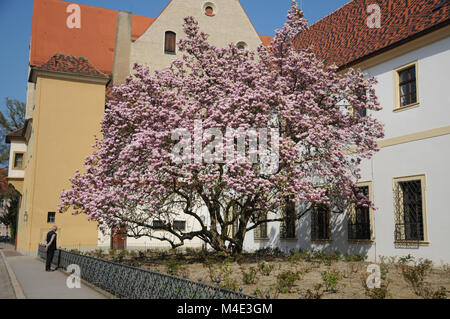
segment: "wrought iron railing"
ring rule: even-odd
[[[68,266],[74,264],[79,266],[81,271],[80,277],[86,281],[106,291],[119,298],[140,299],[254,299],[254,297],[238,292],[232,291],[215,286],[208,285],[200,282],[196,282],[170,275],[142,269],[88,256],[78,254],[65,250],[56,250],[53,259],[52,264],[59,268],[67,269]],[[46,253],[43,245],[39,245],[38,256],[43,259],[46,259]]]

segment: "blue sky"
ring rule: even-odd
[[[0,50],[0,109],[3,110],[5,97],[21,100],[25,102],[29,53],[29,49],[33,4],[33,0],[0,0],[0,36],[2,43]],[[268,35],[273,35],[275,30],[283,25],[291,0],[240,0],[243,6],[256,28],[259,34]],[[170,0],[76,0],[71,2],[101,7],[110,9],[127,11],[137,14],[155,18]],[[350,0],[303,0],[301,4],[307,18],[311,24],[347,3]]]

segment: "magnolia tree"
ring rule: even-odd
[[[383,127],[370,114],[363,116],[363,110],[380,110],[373,87],[375,81],[354,70],[338,75],[336,67],[323,65],[309,49],[295,49],[292,44],[295,36],[307,29],[307,23],[298,7],[293,3],[286,23],[267,47],[261,45],[256,52],[241,50],[232,44],[224,48],[218,48],[208,43],[208,35],[200,31],[197,22],[191,17],[185,18],[184,29],[186,37],[177,43],[183,58],[174,61],[168,68],[152,73],[144,66],[134,65],[134,74],[122,85],[114,88],[114,95],[108,102],[101,128],[103,138],[96,141],[94,154],[85,160],[85,173],[77,173],[71,180],[71,188],[61,194],[60,213],[72,207],[75,214],[84,213],[91,219],[98,221],[101,230],[122,228],[132,237],[147,237],[169,242],[174,249],[195,238],[199,238],[216,250],[227,253],[242,252],[245,234],[260,225],[284,220],[283,207],[295,203],[308,203],[295,210],[298,218],[318,205],[330,205],[335,212],[341,212],[349,205],[373,205],[356,186],[361,161],[371,157],[377,149],[376,140],[383,137]],[[197,225],[188,229],[181,229],[173,222],[181,216],[188,216]]]

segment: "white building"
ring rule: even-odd
[[[370,161],[363,162],[360,186],[365,186],[378,210],[359,210],[359,217],[355,219],[346,214],[337,215],[324,212],[320,215],[309,214],[302,218],[296,229],[284,240],[280,238],[279,225],[269,226],[267,240],[257,241],[251,236],[246,237],[245,248],[256,249],[269,246],[290,249],[320,250],[334,252],[367,254],[371,261],[380,256],[402,256],[410,254],[419,257],[431,259],[435,262],[450,262],[450,250],[447,246],[450,241],[450,216],[446,201],[449,194],[446,182],[450,176],[449,160],[450,156],[450,98],[447,93],[450,81],[450,7],[446,1],[440,8],[427,1],[410,1],[408,8],[405,1],[395,1],[398,7],[404,6],[403,10],[389,11],[388,1],[381,1],[381,28],[371,28],[363,23],[371,15],[366,13],[366,1],[352,1],[313,25],[309,31],[300,35],[296,44],[303,47],[313,45],[315,53],[327,63],[336,63],[343,72],[349,67],[360,68],[370,77],[377,78],[376,92],[383,110],[373,115],[385,125],[386,138],[378,143],[381,149]],[[315,227],[317,236],[311,236]]]
[[[306,215],[298,221],[291,219],[282,228],[278,222],[250,231],[245,238],[244,249],[250,251],[267,247],[280,248],[287,251],[291,249],[321,250],[334,252],[367,254],[374,261],[378,256],[411,255],[429,258],[436,262],[450,262],[450,250],[446,246],[449,241],[450,217],[446,204],[446,197],[450,195],[445,183],[450,176],[450,170],[447,164],[450,153],[450,100],[446,91],[449,86],[450,62],[450,6],[448,1],[408,0],[378,0],[375,7],[367,0],[353,0],[311,26],[309,30],[301,33],[295,44],[299,47],[312,47],[318,58],[329,64],[336,63],[342,72],[351,67],[362,69],[366,74],[377,78],[376,91],[383,110],[373,115],[385,125],[386,138],[378,143],[382,150],[362,165],[361,184],[379,209],[374,212],[358,208],[356,214],[331,214],[326,210]],[[178,55],[174,42],[183,36],[182,23],[185,16],[194,16],[199,22],[201,30],[209,34],[211,43],[219,47],[233,43],[253,51],[260,43],[269,44],[270,37],[259,35],[238,0],[172,0],[155,19],[81,5],[81,12],[85,28],[78,30],[80,37],[60,36],[46,15],[54,11],[66,13],[67,1],[43,0],[35,4],[35,17],[30,54],[30,65],[39,66],[58,52],[84,57],[107,76],[105,82],[111,77],[114,84],[119,84],[130,74],[132,65],[136,62],[147,65],[153,70],[164,68]],[[155,248],[169,246],[155,240],[104,236],[99,232],[97,247]],[[63,237],[68,243],[77,240],[80,234],[71,221],[67,220]],[[43,219],[56,208],[44,202],[36,218]],[[193,220],[180,216],[178,222],[180,227],[191,229],[196,227]],[[186,247],[201,247],[203,243],[199,239],[186,243]],[[20,153],[26,150],[19,140],[11,147]],[[8,173],[11,178],[23,178],[23,173],[13,170]],[[27,106],[27,118],[31,117],[34,105],[31,101]],[[93,234],[94,241],[79,248],[93,248],[97,237]],[[74,125],[74,131],[65,131],[66,136],[77,134],[78,125]],[[99,27],[115,22],[116,29]],[[93,36],[102,39],[87,46]],[[52,192],[52,200],[59,196],[58,191]],[[48,96],[57,95],[53,90],[49,90]],[[95,104],[103,111],[103,103]],[[64,29],[67,35],[75,30]],[[16,161],[12,151],[11,163]],[[68,180],[65,174],[60,180]],[[54,136],[59,134],[55,128]]]

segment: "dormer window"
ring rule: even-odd
[[[165,34],[165,53],[174,54],[176,53],[176,33],[175,33],[171,31],[167,31]]]

